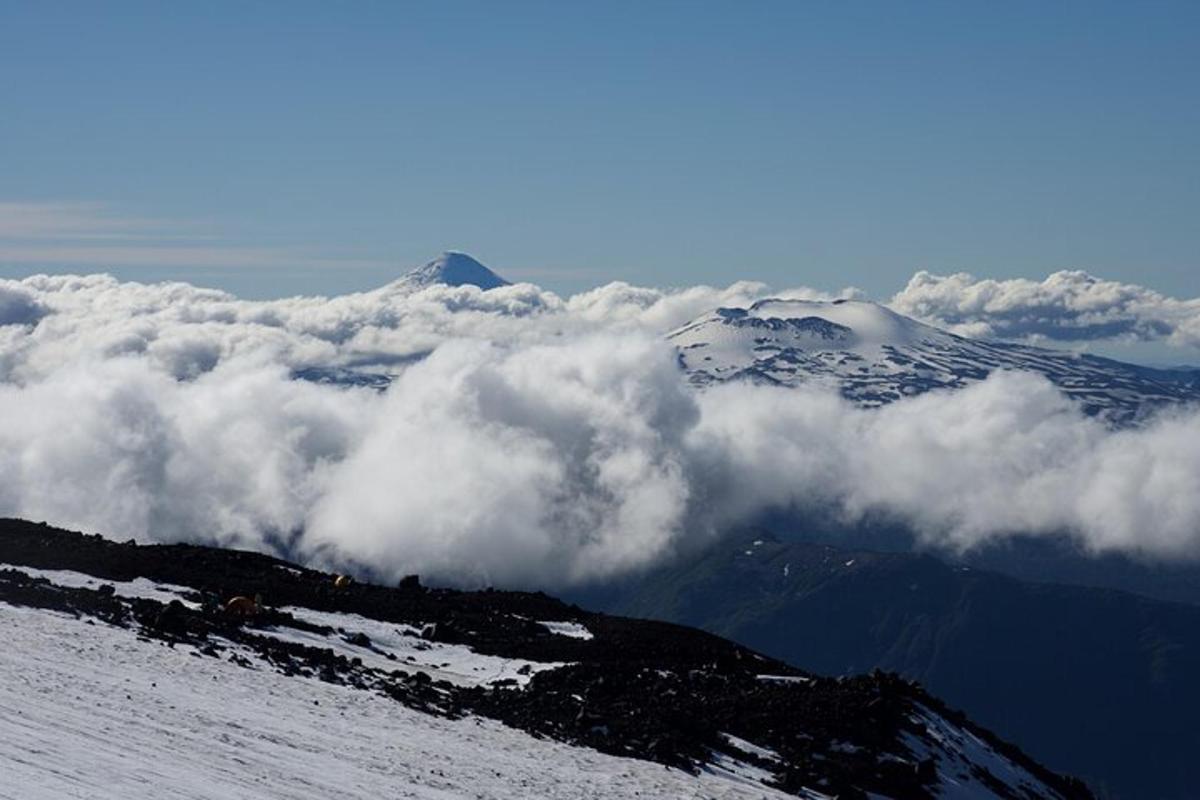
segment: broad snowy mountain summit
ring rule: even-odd
[[[788,386],[815,382],[833,387],[848,399],[864,407],[875,407],[930,390],[960,388],[1002,369],[1040,373],[1091,414],[1104,414],[1119,422],[1128,422],[1161,405],[1200,401],[1200,381],[1194,371],[1153,369],[1090,355],[1013,343],[965,338],[911,319],[874,302],[855,300],[826,301],[763,299],[746,308],[719,308],[672,331],[667,337],[678,349],[680,363],[692,383],[699,386],[739,379]]]

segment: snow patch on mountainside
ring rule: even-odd
[[[592,633],[581,623],[569,622],[542,621],[538,623],[554,634],[578,639],[587,640],[594,638]]]
[[[967,729],[951,725],[947,720],[930,709],[922,708],[913,720],[923,726],[927,734],[924,739],[908,735],[907,744],[918,759],[932,758],[937,761],[942,782],[942,798],[990,797],[994,786],[1003,785],[1016,792],[1016,796],[1042,797],[1045,787],[1037,778]]]
[[[570,799],[596,797],[771,798],[787,796],[759,784],[750,785],[707,773],[694,776],[650,762],[619,758],[541,739],[475,716],[457,720],[427,715],[353,688],[197,656],[189,647],[135,639],[128,631],[102,624],[85,625],[67,614],[0,604],[0,770],[0,799],[57,800],[66,796],[110,800],[157,796],[196,800],[216,797],[308,799],[402,797],[436,800],[461,797]]]
[[[97,589],[102,585],[107,585],[113,588],[113,593],[119,597],[147,599],[165,603],[176,600],[194,606],[198,604],[187,600],[188,595],[194,595],[194,590],[184,586],[159,583],[140,577],[130,581],[106,581],[87,574],[70,570],[59,570],[41,569],[0,563],[0,569],[16,569],[32,577],[43,578],[58,586],[73,588]]]
[[[430,641],[421,636],[423,630],[411,625],[401,625],[370,619],[357,614],[319,611],[300,607],[286,607],[281,610],[312,624],[332,628],[337,635],[333,637],[292,629],[276,628],[268,634],[282,640],[319,647],[327,647],[348,658],[360,658],[366,666],[386,671],[398,669],[410,673],[424,671],[435,680],[445,680],[457,686],[474,686],[509,681],[519,686],[526,684],[535,672],[560,667],[561,663],[508,659],[476,653],[467,646]]]

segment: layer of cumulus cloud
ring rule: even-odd
[[[1200,347],[1200,299],[1175,299],[1139,285],[1100,279],[1082,271],[1059,271],[1040,281],[1021,278],[1004,280],[980,279],[964,272],[942,277],[922,270],[914,275],[906,287],[889,301],[896,311],[967,336],[1043,341],[1081,342],[1094,341],[1164,341],[1177,346]]]
[[[926,394],[874,410],[859,409],[826,391],[731,384],[698,391],[688,385],[663,333],[718,305],[746,305],[764,296],[827,297],[803,288],[778,293],[750,283],[666,291],[614,284],[565,299],[526,283],[499,288],[390,286],[344,297],[251,302],[190,285],[120,283],[107,276],[42,276],[0,285],[0,293],[37,312],[15,314],[0,334],[0,513],[147,541],[213,542],[284,553],[324,565],[358,564],[388,578],[414,572],[459,583],[550,587],[601,579],[654,565],[769,510],[790,509],[854,520],[881,515],[907,523],[932,545],[961,549],[1015,533],[1071,534],[1088,548],[1174,558],[1200,556],[1200,415],[1164,414],[1136,430],[1113,431],[1082,413],[1043,378],[1001,373],[961,391]],[[373,365],[395,376],[386,391],[293,380],[297,368]]]
[[[481,291],[478,287],[437,285],[415,289],[402,280],[376,290],[334,297],[297,297],[271,301],[244,301],[226,293],[179,283],[144,284],[119,281],[109,275],[38,275],[19,281],[0,281],[0,335],[4,335],[0,380],[19,383],[46,378],[66,364],[87,363],[128,355],[148,358],[153,367],[178,379],[193,379],[231,359],[256,360],[297,370],[311,367],[374,366],[386,370],[424,356],[445,341],[463,339],[525,343],[601,330],[664,332],[715,306],[746,304],[767,294],[766,285],[745,282],[722,288],[702,286],[675,290],[645,289],[617,282],[565,300],[529,283]],[[820,299],[856,295],[853,289],[830,295],[806,288],[783,290],[786,296]]]

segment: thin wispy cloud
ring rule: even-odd
[[[150,218],[124,214],[102,203],[57,202],[0,202],[0,265],[39,268],[64,266],[73,268],[108,269],[120,267],[211,268],[376,268],[390,265],[381,260],[333,256],[302,247],[257,246],[233,242],[212,231],[210,226],[195,221]]]
[[[12,245],[0,241],[0,262],[33,265],[62,265],[86,267],[172,267],[195,268],[219,267],[272,268],[281,267],[334,268],[338,267],[367,268],[386,266],[388,262],[376,260],[327,257],[292,248],[246,247],[220,245],[200,246],[185,244],[148,244],[144,246],[64,245],[57,244],[44,246]]]
[[[0,202],[0,237],[7,239],[50,239],[61,240],[128,239],[135,240],[170,236],[168,229],[182,227],[182,223],[117,214],[103,204],[95,203],[33,202]]]

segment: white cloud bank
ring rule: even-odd
[[[768,293],[760,284],[664,291],[614,284],[565,300],[526,283],[485,292],[469,287],[408,290],[397,284],[354,296],[251,302],[181,284],[143,285],[99,277],[38,277],[0,283],[0,513],[152,541],[203,541],[290,552],[323,564],[359,563],[392,577],[412,572],[472,584],[547,587],[601,578],[654,564],[764,510],[792,506],[853,518],[881,514],[908,522],[930,542],[960,549],[1015,532],[1071,532],[1092,548],[1172,558],[1200,557],[1200,415],[1163,416],[1137,430],[1114,432],[1082,414],[1046,381],[1029,375],[999,375],[963,391],[905,399],[879,410],[862,410],[818,391],[727,384],[698,394],[687,386],[661,333],[717,305],[743,305]],[[373,364],[399,373],[386,393],[290,380],[295,368]],[[818,297],[817,291],[799,289],[774,295]]]
[[[1081,271],[1059,271],[1042,281],[978,279],[965,272],[943,277],[920,270],[888,304],[897,311],[966,336],[1065,342],[1104,341],[1163,341],[1176,346],[1200,347],[1200,298],[1182,300],[1166,296],[1142,286],[1100,279]]]

